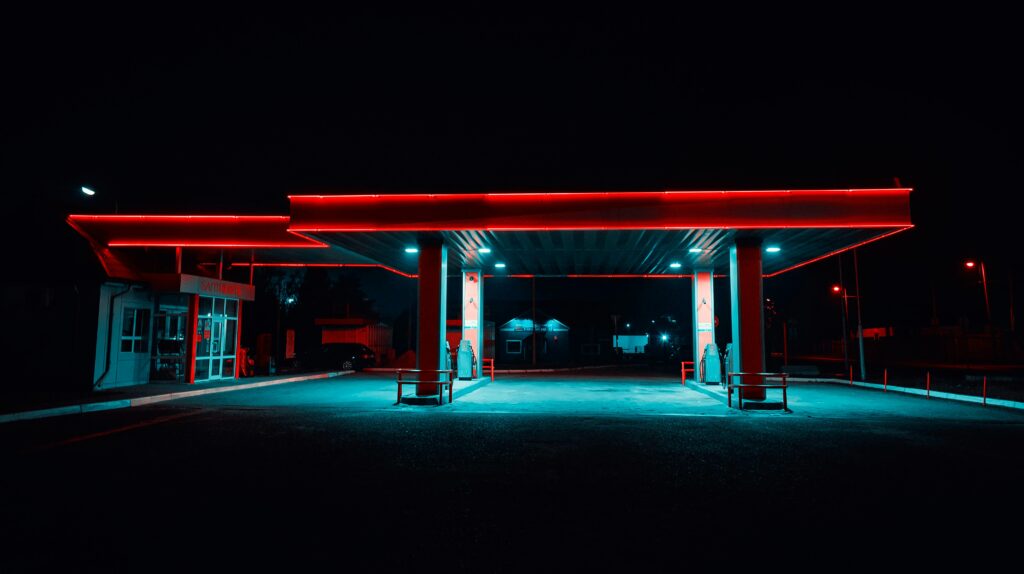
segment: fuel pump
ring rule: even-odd
[[[464,339],[460,341],[457,353],[457,375],[460,380],[471,380],[473,377],[473,367],[475,364],[475,354],[470,341]]]
[[[721,383],[722,379],[721,359],[717,347],[714,343],[708,343],[705,347],[700,364],[701,382],[708,384]]]

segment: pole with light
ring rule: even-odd
[[[849,364],[847,344],[847,319],[848,309],[846,292],[845,287],[839,284],[835,284],[831,288],[832,293],[841,297],[841,303],[840,307],[842,324],[842,346],[844,363],[843,367],[845,372]]]
[[[97,194],[97,192],[91,188],[86,186],[81,186],[80,189],[81,193],[88,197],[95,197]],[[114,203],[114,213],[117,214],[118,212],[118,202],[115,196]]]
[[[987,280],[985,266],[983,261],[976,262],[972,260],[968,260],[964,264],[967,269],[974,269],[976,266],[979,270],[983,289],[987,323],[990,332],[992,328],[992,322],[989,295],[987,287]]]

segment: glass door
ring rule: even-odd
[[[235,361],[238,300],[213,297],[200,297],[199,314],[197,319],[196,374],[196,381],[233,378],[235,374]]]

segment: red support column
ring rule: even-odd
[[[693,280],[693,357],[694,365],[699,365],[706,345],[715,342],[714,323],[715,313],[714,308],[713,269],[695,269]],[[708,381],[708,383],[718,383],[720,380]]]
[[[419,244],[418,277],[418,301],[419,311],[417,353],[417,368],[427,370],[446,370],[448,358],[445,348],[446,332],[447,266],[447,249],[442,240],[430,237],[420,239]],[[417,384],[416,389],[416,396],[437,396],[437,384]],[[425,373],[422,377],[440,381],[436,373]]]
[[[479,269],[464,269],[462,275],[462,339],[470,341],[476,357],[475,372],[475,377],[483,377],[483,348],[484,332],[483,309],[483,272]]]
[[[733,353],[736,355],[735,370],[745,372],[764,372],[765,368],[763,311],[762,256],[761,240],[757,238],[737,238],[734,245],[730,249],[730,275]],[[765,400],[765,390],[758,388],[741,388],[742,398],[749,400]],[[761,377],[743,377],[742,382],[752,384],[763,384]]]

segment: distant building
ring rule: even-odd
[[[569,363],[570,359],[569,327],[560,321],[540,313],[537,314],[537,322],[535,326],[529,314],[525,313],[499,326],[497,339],[496,362],[500,364],[530,364],[533,359],[534,347],[535,343],[537,364]]]

